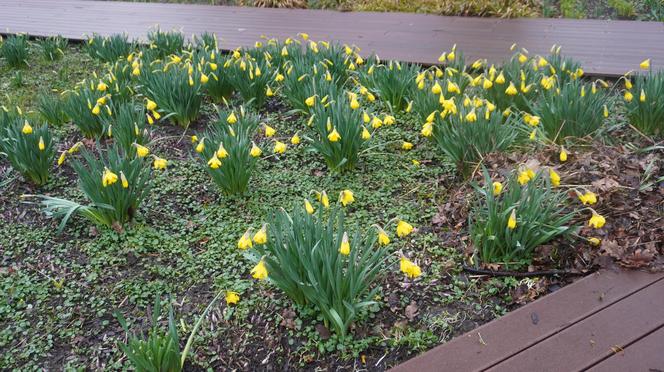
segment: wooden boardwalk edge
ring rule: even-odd
[[[664,279],[664,274],[651,274],[637,271],[627,272],[602,271],[590,275],[486,324],[399,365],[392,370],[396,372],[417,371],[454,371],[483,370],[496,365],[540,343],[578,323],[590,318],[640,291]]]
[[[563,54],[579,61],[588,75],[617,76],[636,69],[643,59],[652,58],[653,69],[664,68],[664,23],[654,22],[555,19],[534,18],[508,19],[465,17],[449,17],[423,14],[360,12],[342,12],[327,10],[275,9],[185,4],[69,0],[0,0],[0,33],[27,33],[34,36],[54,36],[59,34],[70,39],[81,39],[93,33],[104,35],[126,32],[132,38],[145,39],[148,31],[158,25],[165,30],[177,29],[188,35],[210,32],[218,35],[225,50],[252,46],[262,35],[284,39],[302,32],[308,33],[313,40],[325,40],[358,45],[365,55],[375,53],[382,58],[427,65],[437,64],[439,55],[456,44],[465,55],[469,63],[479,58],[485,58],[491,63],[501,64],[511,56],[510,46],[514,43],[530,51],[532,55],[548,55],[551,45],[561,45]]]

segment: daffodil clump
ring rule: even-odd
[[[230,75],[232,72],[231,56],[222,53],[215,47],[206,46],[205,49],[200,49],[195,53],[196,59],[202,67],[201,76],[200,80],[203,85],[204,92],[216,102],[222,102],[231,98],[234,88],[231,82]]]
[[[604,88],[605,82],[599,81],[588,84],[576,79],[556,88],[543,91],[539,99],[531,105],[532,114],[526,113],[524,117],[525,126],[531,131],[535,131],[539,135],[548,141],[560,144],[571,138],[578,138],[593,135],[602,127],[606,113],[608,96]]]
[[[421,134],[425,137],[431,138],[441,152],[446,155],[455,166],[458,172],[465,175],[477,167],[479,161],[488,153],[510,150],[519,138],[519,127],[512,115],[506,117],[490,102],[477,97],[472,98],[466,97],[458,105],[453,98],[448,99],[443,104],[443,110],[428,117],[422,127]]]
[[[308,199],[294,208],[291,214],[280,208],[268,217],[266,222],[256,231],[246,231],[238,243],[238,247],[245,250],[251,248],[249,255],[257,263],[251,272],[253,277],[260,280],[267,279],[282,290],[297,304],[311,306],[322,315],[326,325],[340,336],[344,336],[352,322],[369,306],[373,304],[377,289],[371,285],[387,268],[387,251],[385,246],[390,241],[384,230],[382,239],[376,234],[367,234],[347,228],[345,221],[345,213],[341,207],[331,206],[326,193],[316,193],[321,201],[314,206]],[[344,190],[340,195],[339,204],[347,205],[354,200],[352,191]],[[412,267],[408,272],[413,273]]]
[[[107,137],[113,139],[115,143],[127,153],[132,155],[149,144],[151,136],[145,108],[143,105],[137,105],[133,103],[123,103],[118,105],[115,114],[104,119],[104,132]]]
[[[482,95],[493,103],[502,111],[508,110],[517,111],[527,110],[531,102],[536,99],[539,92],[542,72],[540,72],[549,66],[548,62],[544,57],[533,58],[529,57],[527,51],[523,50],[516,53],[512,56],[511,60],[498,68],[491,66],[482,74],[474,78],[473,84],[482,89]],[[550,88],[554,88],[555,77],[553,81],[547,79],[545,80]]]
[[[107,92],[108,86],[104,83],[101,84],[91,80],[84,80],[73,90],[63,92],[63,110],[66,115],[78,128],[86,138],[99,138],[103,135],[104,121],[113,115],[112,102],[112,96]]]
[[[184,34],[176,30],[170,31],[163,31],[159,28],[151,31],[147,34],[148,42],[148,50],[153,51],[155,58],[163,59],[171,55],[181,55],[185,48],[185,43]]]
[[[337,94],[338,83],[336,78],[329,71],[325,62],[308,59],[305,54],[290,55],[289,60],[284,63],[283,73],[278,74],[274,79],[280,82],[283,91],[283,95],[293,109],[305,113],[309,113],[312,109],[316,101],[321,99],[325,96]]]
[[[251,106],[257,109],[262,108],[268,97],[270,85],[274,84],[275,70],[271,62],[271,57],[270,53],[258,54],[256,58],[249,53],[237,50],[232,53],[232,57],[224,63],[228,65],[228,77],[233,87],[240,95],[245,105]]]
[[[53,140],[48,125],[31,123],[23,116],[9,111],[3,107],[0,111],[0,157],[6,156],[13,168],[34,184],[43,185],[48,181],[50,170],[54,164],[55,152]]]
[[[204,164],[204,168],[213,180],[228,195],[242,194],[247,190],[248,184],[255,167],[257,160],[263,152],[252,140],[259,125],[259,119],[257,115],[246,112],[242,106],[239,111],[224,110],[219,112],[219,117],[206,132],[195,135],[192,139],[192,145],[200,161]]]
[[[631,124],[644,134],[649,135],[661,136],[664,132],[664,71],[654,72],[650,66],[650,60],[646,60],[641,63],[640,67],[645,73],[632,76],[626,76],[623,78],[625,89],[623,96],[627,110],[628,117]]]
[[[384,119],[374,115],[370,115],[365,111],[353,107],[352,104],[357,98],[355,93],[347,93],[334,97],[326,96],[319,99],[315,97],[312,103],[311,116],[308,122],[316,134],[312,137],[305,137],[311,144],[312,148],[322,156],[331,170],[338,171],[343,171],[354,168],[358,161],[361,149],[365,148],[367,143],[371,138],[373,131],[385,124]],[[388,123],[394,124],[394,119],[389,115]]]
[[[53,126],[61,126],[69,120],[64,110],[63,103],[58,95],[53,94],[43,91],[38,94],[36,102],[37,106],[36,108],[44,121]]]
[[[136,45],[135,41],[129,41],[127,34],[117,34],[106,37],[95,34],[92,37],[88,38],[85,47],[88,54],[93,58],[106,62],[112,63],[117,61],[118,59],[126,57],[132,53],[136,49]]]
[[[391,61],[386,64],[381,64],[377,58],[374,63],[368,65],[363,68],[358,75],[360,83],[386,103],[395,111],[402,111],[407,107],[415,89],[414,80],[421,70],[421,66],[413,64],[403,64],[396,61]]]
[[[198,117],[203,99],[202,87],[204,83],[203,62],[194,60],[191,53],[187,52],[184,56],[172,55],[166,60],[155,60],[150,63],[136,59],[132,62],[133,70],[132,74],[136,76],[139,82],[139,91],[145,96],[148,101],[153,102],[156,106],[147,108],[153,113],[153,118],[155,112],[177,124],[185,128]]]
[[[55,61],[61,59],[64,55],[64,50],[67,46],[68,40],[60,36],[52,36],[40,40],[39,45],[41,49],[43,58],[47,61]]]
[[[20,68],[28,66],[28,38],[26,34],[10,35],[3,41],[0,44],[0,57],[2,57],[8,65],[14,68]]]
[[[150,153],[149,148],[138,147],[135,154],[130,155],[116,145],[106,149],[98,149],[97,154],[83,147],[81,143],[77,143],[71,148],[61,154],[58,164],[69,163],[79,178],[79,186],[90,204],[84,205],[73,201],[46,196],[39,196],[46,214],[62,219],[59,229],[62,230],[71,216],[75,213],[84,217],[96,224],[103,225],[110,227],[120,226],[132,220],[138,212],[140,204],[150,190],[151,168],[157,171],[166,169],[167,164],[166,160]],[[80,158],[75,155],[80,152]]]
[[[577,231],[577,227],[572,224],[574,218],[579,212],[575,210],[570,212],[566,210],[568,199],[566,192],[556,189],[560,184],[560,175],[553,169],[535,171],[524,166],[516,172],[509,174],[505,183],[492,180],[485,169],[484,174],[484,186],[474,185],[478,198],[477,203],[470,217],[470,234],[477,258],[483,263],[498,263],[508,267],[518,267],[528,264],[532,258],[535,248],[558,237],[568,237]]]
[[[414,82],[416,89],[412,93],[412,99],[406,107],[405,111],[410,112],[411,110],[419,116],[421,120],[428,120],[429,117],[445,110],[444,105],[452,102],[459,103],[463,98],[467,89],[472,81],[472,77],[466,72],[464,67],[460,70],[450,67],[444,71],[437,67],[433,67],[416,75]]]

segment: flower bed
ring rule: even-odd
[[[161,368],[304,369],[324,367],[385,369],[565,284],[569,277],[543,276],[522,279],[471,275],[467,269],[532,271],[558,269],[578,276],[606,265],[658,268],[661,262],[662,146],[662,76],[643,61],[641,71],[614,82],[584,79],[582,69],[555,49],[549,56],[532,56],[520,49],[502,66],[489,66],[483,60],[465,62],[461,51],[449,50],[440,57],[441,66],[424,69],[361,55],[356,47],[311,40],[304,34],[283,41],[260,40],[254,48],[222,54],[213,35],[203,35],[187,46],[178,33],[154,31],[147,46],[121,38],[92,37],[83,48],[54,39],[35,43],[12,39],[0,67],[0,85],[12,87],[0,112],[1,287],[9,300],[0,305],[2,367],[58,367],[121,368],[146,362],[145,346],[168,354]]]

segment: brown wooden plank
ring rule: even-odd
[[[650,274],[642,272],[624,272],[602,271],[586,277],[578,281],[463,335],[456,338],[394,368],[395,372],[424,371],[470,371],[486,369],[527,348],[610,306],[628,296],[657,281],[662,281],[664,274]]]
[[[71,39],[82,39],[85,34],[98,33],[104,35],[125,32],[134,38],[144,39],[148,30],[158,24],[164,29],[179,29],[187,35],[198,34],[206,31],[216,33],[222,41],[222,48],[233,49],[239,46],[250,46],[263,35],[282,39],[303,32],[309,33],[313,39],[338,41],[359,46],[365,54],[376,53],[384,59],[395,59],[414,63],[435,64],[440,53],[456,43],[469,59],[486,58],[493,63],[500,63],[510,56],[509,46],[515,42],[535,54],[547,54],[552,44],[562,45],[564,54],[579,60],[588,74],[616,76],[638,67],[639,62],[646,58],[652,58],[653,68],[664,68],[664,23],[623,21],[550,19],[508,19],[461,17],[449,17],[421,14],[358,12],[340,12],[324,10],[272,9],[181,4],[117,2],[70,0],[0,0],[0,32],[26,32],[35,36],[46,36],[60,34]]]
[[[613,372],[636,371],[660,371],[664,370],[664,326],[659,329],[625,348],[624,350],[613,355],[607,359],[589,369],[589,372]]]
[[[489,369],[489,371],[508,371],[512,372],[525,371],[574,371],[586,369],[613,354],[612,348],[621,348],[639,339],[664,325],[664,280],[661,280],[629,296],[585,319]],[[561,306],[574,306],[574,303],[568,303]]]

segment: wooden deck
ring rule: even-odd
[[[664,371],[664,274],[652,274],[641,272],[616,272],[604,271],[589,276],[431,350],[393,369],[392,372],[465,371],[539,371]]]
[[[81,39],[86,34],[98,33],[105,35],[124,32],[135,38],[144,38],[149,28],[159,24],[163,30],[178,29],[189,35],[207,31],[216,33],[221,39],[223,48],[233,49],[239,46],[250,46],[263,35],[282,39],[304,31],[317,40],[333,40],[358,46],[367,54],[374,52],[383,58],[426,64],[435,64],[440,53],[456,43],[470,61],[479,58],[487,58],[490,62],[500,63],[510,55],[509,47],[514,43],[526,48],[533,54],[547,54],[553,44],[562,45],[564,54],[579,60],[588,75],[617,76],[633,69],[645,58],[652,58],[653,68],[664,68],[664,23],[620,21],[547,19],[507,19],[439,16],[419,14],[342,12],[317,10],[270,9],[196,5],[69,0],[0,0],[0,32],[9,33],[24,32],[34,36],[62,35],[72,39]]]

